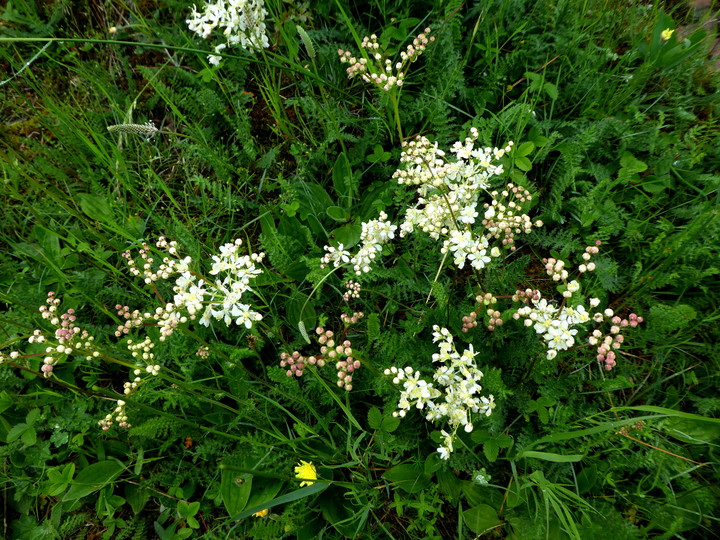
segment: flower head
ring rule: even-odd
[[[673,34],[675,30],[674,29],[666,28],[661,33],[661,37],[662,41],[668,41],[671,37]]]
[[[253,516],[256,517],[264,517],[268,515],[269,511],[268,507],[264,509],[254,513]]]
[[[299,464],[294,469],[297,478],[301,480],[300,487],[312,485],[317,478],[317,474],[315,466],[310,462],[306,462],[301,460]]]

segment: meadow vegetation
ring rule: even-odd
[[[720,80],[710,53],[716,36],[705,15],[677,2],[492,0],[479,2],[377,0],[360,4],[326,0],[220,0],[208,6],[182,1],[11,0],[0,12],[0,435],[3,538],[443,538],[583,539],[710,538],[720,530],[719,499],[720,249]]]

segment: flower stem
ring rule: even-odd
[[[402,142],[403,138],[402,130],[401,125],[399,114],[399,107],[398,96],[394,89],[389,92],[389,96],[392,103],[393,107],[395,122],[397,129],[399,137],[399,141]]]

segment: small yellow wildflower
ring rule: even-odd
[[[254,517],[264,517],[268,515],[269,511],[269,509],[267,508],[262,510],[261,510],[253,514]]]
[[[668,41],[671,37],[675,30],[673,29],[667,28],[661,32],[661,39],[664,41]]]
[[[300,487],[312,485],[317,478],[317,474],[315,466],[310,462],[306,462],[301,460],[298,466],[295,467],[294,470],[296,474],[296,478],[303,480],[300,484]]]

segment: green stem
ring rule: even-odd
[[[401,142],[403,141],[403,137],[400,119],[399,114],[399,105],[398,96],[394,89],[389,92],[389,96],[392,103],[393,107],[395,122],[399,137],[399,141]]]

